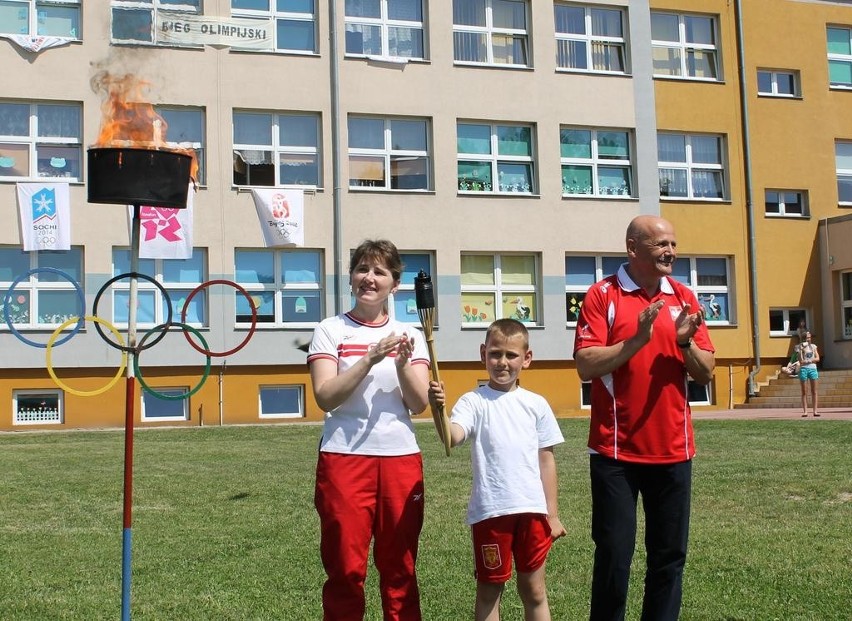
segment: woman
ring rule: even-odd
[[[818,411],[818,396],[817,383],[818,377],[817,363],[821,360],[816,345],[812,343],[812,334],[808,331],[804,331],[804,339],[797,348],[798,358],[800,365],[799,372],[799,376],[801,387],[802,417],[807,417],[807,395],[806,384],[809,383],[812,397],[812,409],[814,417],[819,417]]]
[[[316,472],[315,505],[321,521],[321,557],[327,576],[322,596],[325,621],[363,620],[365,608],[364,586],[370,542],[374,538],[373,557],[379,574],[384,620],[419,621],[421,617],[415,565],[424,509],[422,461],[410,416],[424,411],[428,404],[429,360],[423,337],[413,326],[393,320],[387,314],[388,297],[398,288],[403,265],[396,247],[387,240],[363,241],[350,260],[350,282],[355,303],[351,311],[322,321],[315,331],[308,354],[314,397],[326,413]]]

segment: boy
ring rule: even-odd
[[[475,621],[499,621],[499,605],[505,583],[511,577],[513,556],[518,571],[517,588],[524,607],[526,621],[547,621],[551,620],[545,585],[545,561],[553,540],[567,534],[558,516],[557,477],[553,447],[564,440],[551,408],[543,397],[518,386],[518,375],[532,363],[526,326],[513,319],[499,319],[489,326],[480,354],[489,376],[488,384],[463,395],[452,410],[451,425],[452,447],[471,439],[473,482],[466,522],[471,525],[477,582],[475,609]],[[439,404],[445,401],[443,387],[433,380],[430,384],[430,398]]]

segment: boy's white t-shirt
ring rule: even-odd
[[[393,355],[389,355],[374,366],[347,400],[331,412],[326,413],[320,451],[360,455],[395,456],[412,454],[420,452],[415,436],[411,415],[403,401]],[[308,353],[308,363],[321,357],[337,361],[339,374],[344,372],[359,361],[378,341],[393,332],[397,335],[408,334],[414,337],[414,349],[410,364],[430,364],[424,336],[415,326],[386,318],[381,324],[370,324],[359,321],[347,313],[323,320],[315,330]]]
[[[486,385],[463,395],[452,410],[451,422],[458,424],[465,430],[465,441],[470,440],[473,475],[473,485],[467,513],[467,524],[473,524],[492,517],[522,513],[547,514],[546,500],[540,476],[539,449],[554,446],[565,441],[551,408],[544,397],[519,387],[509,392],[496,391]]]

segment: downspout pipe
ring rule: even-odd
[[[347,273],[343,261],[341,190],[340,184],[341,174],[340,130],[339,107],[340,109],[338,40],[337,31],[337,0],[329,0],[330,81],[331,111],[332,174],[333,226],[334,288],[334,315],[340,314],[348,305],[348,299],[343,299],[346,292],[344,278]]]
[[[748,237],[748,253],[750,280],[749,293],[751,306],[753,347],[755,366],[748,376],[748,397],[756,396],[756,382],[755,378],[761,367],[760,329],[758,295],[757,250],[754,216],[752,171],[747,88],[748,78],[745,57],[745,49],[742,10],[742,0],[735,0],[735,14],[739,68],[739,80],[744,166],[744,180],[746,195],[746,206]]]

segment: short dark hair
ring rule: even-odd
[[[525,325],[516,319],[508,318],[502,318],[494,321],[490,324],[486,332],[485,341],[486,345],[496,334],[507,339],[519,335],[523,337],[525,350],[529,348],[529,334]]]
[[[349,268],[350,276],[359,264],[366,259],[371,260],[385,265],[390,271],[395,281],[400,279],[404,267],[398,251],[396,247],[391,241],[384,239],[379,239],[375,240],[365,240],[355,249],[351,256]]]

